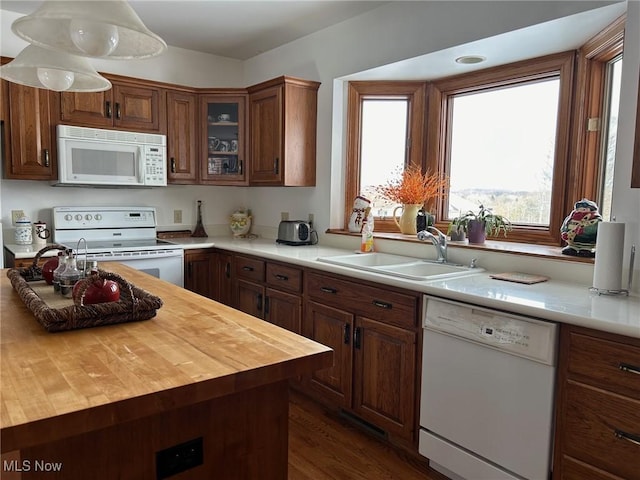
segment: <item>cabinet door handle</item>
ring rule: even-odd
[[[618,368],[623,371],[636,374],[640,374],[640,367],[625,363],[621,362],[620,362]]]
[[[361,327],[356,327],[354,331],[354,340],[353,338],[354,346],[355,348],[360,349],[361,347]]]
[[[265,296],[264,303],[264,312],[266,316],[269,312],[270,300],[268,296]]]
[[[226,278],[230,278],[230,262],[227,262],[225,266],[225,276]]]
[[[324,287],[320,287],[320,290],[326,293],[336,294],[337,293],[337,289],[330,287],[326,287],[322,286]]]
[[[274,277],[279,280],[286,281],[290,280],[289,279],[288,276],[280,274],[275,274]]]
[[[279,158],[276,157],[274,161],[274,174],[278,174],[279,172]]]
[[[176,165],[175,158],[173,157],[171,157],[170,162],[170,167],[171,173],[176,173]]]
[[[392,304],[387,302],[376,300],[374,299],[372,302],[375,306],[386,309],[392,309]]]
[[[50,156],[49,151],[48,149],[44,149],[43,152],[43,160],[45,168],[50,166]]]
[[[254,271],[254,268],[249,266],[244,266],[243,265],[242,270],[251,272]]]
[[[257,296],[257,300],[256,307],[258,311],[261,311],[262,309],[262,302],[263,298],[262,294],[258,294]]]
[[[238,174],[241,175],[243,174],[243,161],[241,160],[239,160],[238,170]]]
[[[350,323],[349,325],[348,323],[344,325],[344,344],[349,344],[351,335],[350,334]]]
[[[105,109],[106,117],[108,118],[112,118],[111,102],[110,101],[106,101],[105,104]]]
[[[615,428],[614,432],[614,436],[619,439],[623,439],[640,446],[640,435],[631,434]]]
[[[120,103],[116,103],[115,105],[116,109],[116,119],[121,119],[121,112]]]

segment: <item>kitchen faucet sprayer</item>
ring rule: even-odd
[[[446,235],[433,226],[428,226],[426,230],[421,231],[417,233],[417,238],[421,241],[430,240],[435,247],[437,251],[437,263],[447,263],[447,247],[448,247]],[[431,233],[432,230],[435,234]]]

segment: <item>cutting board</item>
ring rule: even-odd
[[[494,274],[490,274],[490,277],[495,279],[525,284],[533,284],[548,281],[549,277],[518,272],[504,272],[506,273]]]

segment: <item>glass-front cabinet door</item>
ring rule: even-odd
[[[201,183],[236,185],[247,185],[246,144],[246,96],[217,95],[213,94],[201,96],[202,117],[205,128],[203,137],[202,151],[207,158],[203,158],[201,174]]]

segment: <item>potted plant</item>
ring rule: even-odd
[[[445,195],[448,179],[428,172],[423,174],[419,166],[411,164],[384,185],[378,186],[375,191],[384,198],[399,205],[394,208],[393,219],[403,234],[417,234],[416,223],[418,211],[423,207],[425,202],[432,198]],[[396,211],[402,208],[402,212],[399,222],[396,216]]]
[[[496,236],[502,232],[506,238],[507,232],[513,229],[511,222],[505,217],[501,215],[493,213],[491,209],[487,208],[480,204],[477,212],[469,211],[451,220],[448,229],[448,234],[454,236],[458,235],[461,230],[467,235],[471,244],[484,244],[487,235]]]

